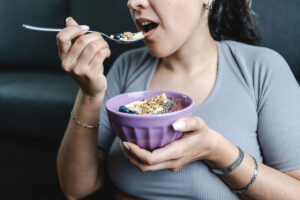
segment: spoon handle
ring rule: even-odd
[[[52,32],[58,32],[62,30],[63,29],[53,28],[46,28],[34,26],[23,24],[23,27],[27,29],[39,31]]]
[[[55,28],[47,28],[34,26],[23,24],[23,27],[27,29],[39,31],[50,32],[59,32],[63,29]],[[90,30],[86,32],[91,33],[95,32],[99,33],[104,36],[111,39],[109,36],[103,33],[95,31]]]
[[[63,29],[57,28],[50,28],[34,26],[29,25],[25,24],[22,25],[22,26],[27,29],[38,31],[51,32],[58,32],[62,30]],[[121,40],[114,39],[112,38],[108,35],[104,33],[96,31],[94,31],[90,30],[86,32],[91,33],[98,33],[107,38],[118,43],[124,43],[122,44],[136,42],[142,40],[142,38],[138,39],[125,41]]]

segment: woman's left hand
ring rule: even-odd
[[[220,134],[213,130],[209,128],[206,124],[201,118],[193,116],[194,117],[184,117],[177,120],[173,125],[173,129],[177,131],[182,131],[183,135],[180,139],[173,142],[169,144],[162,148],[157,149],[151,152],[143,149],[132,143],[128,142],[124,142],[121,145],[126,157],[142,172],[153,171],[164,169],[168,169],[174,172],[178,170],[188,164],[194,161],[199,160],[203,160],[207,159],[216,146],[217,140]]]

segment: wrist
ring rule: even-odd
[[[78,95],[81,101],[85,103],[92,104],[90,103],[94,104],[92,103],[98,104],[102,104],[103,98],[104,100],[105,92],[105,91],[101,93],[97,94],[91,95],[84,93],[80,88]]]
[[[227,167],[234,163],[237,158],[239,155],[239,150],[235,145],[231,143],[224,137],[220,134],[216,133],[214,137],[215,137],[213,146],[212,146],[211,150],[204,161],[212,168],[222,169]]]

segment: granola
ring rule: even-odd
[[[168,98],[165,93],[161,93],[161,94],[155,96],[151,98],[146,98],[142,101],[136,101],[125,105],[120,107],[119,111],[127,113],[140,114],[138,115],[158,114],[172,112],[183,109],[184,108],[182,105],[180,100],[175,100],[171,98]]]

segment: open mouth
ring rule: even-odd
[[[146,21],[142,22],[138,22],[138,24],[140,28],[143,33],[144,34],[148,36],[146,37],[150,37],[153,34],[155,30],[158,26],[158,24],[154,22]]]

